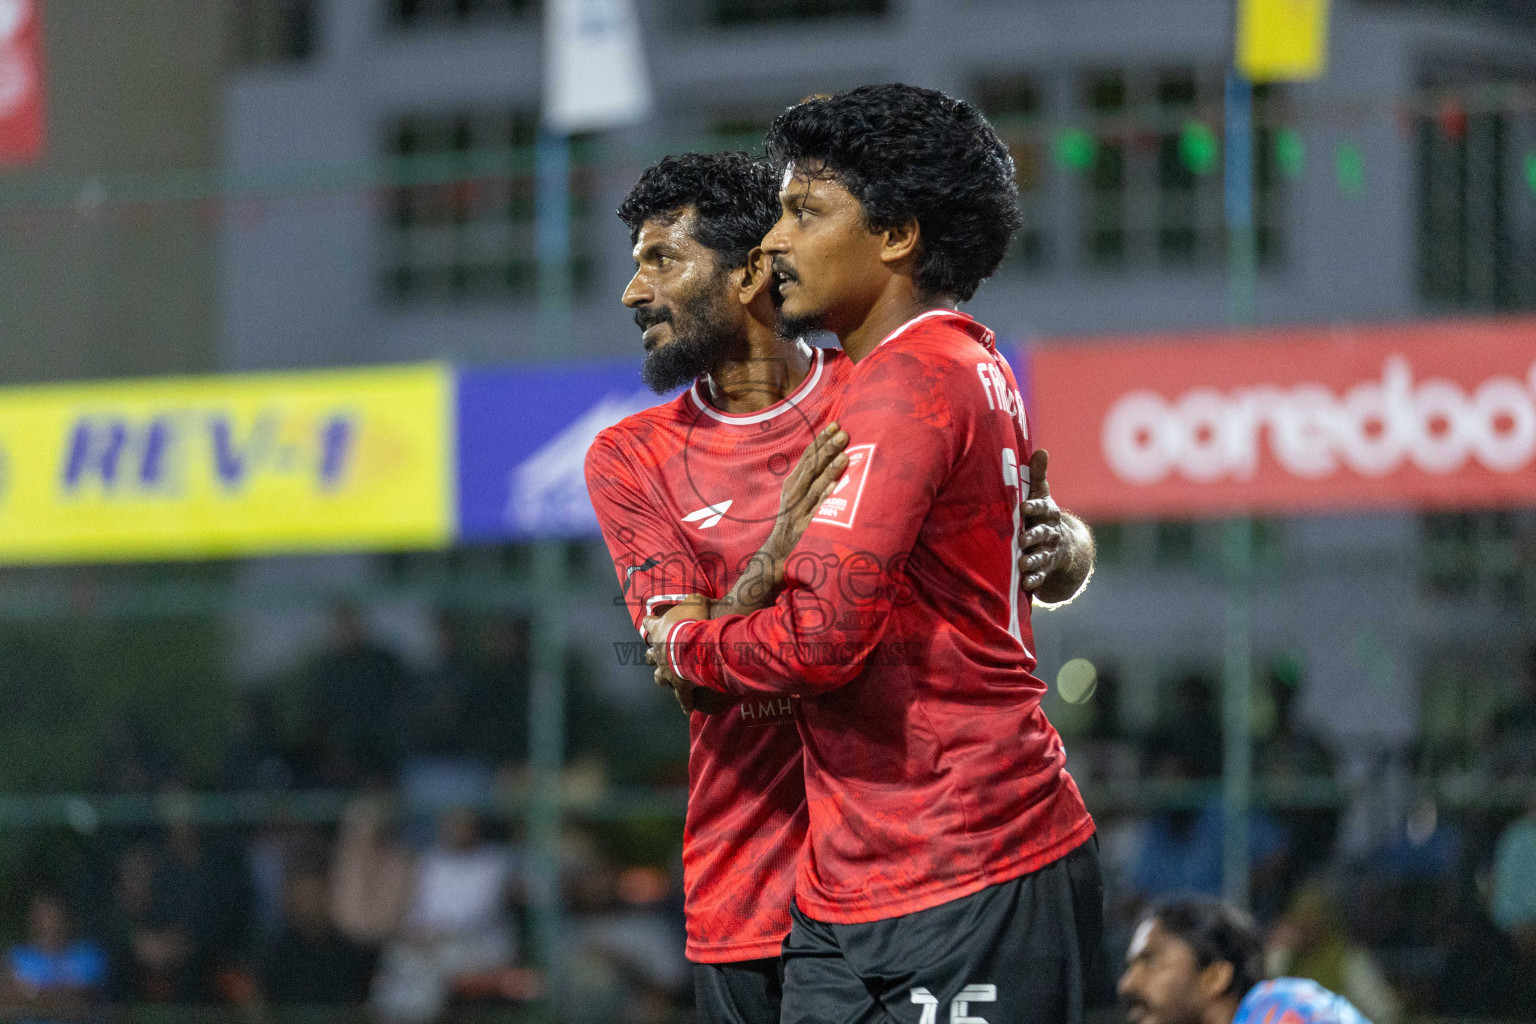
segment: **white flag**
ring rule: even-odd
[[[633,0],[546,0],[545,45],[545,125],[557,131],[576,132],[605,129],[642,120],[651,110],[653,98],[646,67]]]

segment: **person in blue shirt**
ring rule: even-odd
[[[89,940],[71,938],[69,913],[62,900],[52,893],[35,893],[30,900],[27,918],[28,942],[8,949],[5,955],[4,1001],[26,1016],[19,1024],[43,1024],[47,1022],[80,1020],[91,1013],[106,977],[107,961],[102,948]]]
[[[1145,916],[1136,929],[1127,954],[1127,966],[1117,988],[1132,1024],[1371,1024],[1351,1003],[1312,981],[1293,978],[1263,980],[1263,944],[1258,930],[1248,916],[1216,899],[1202,897],[1166,902]]]

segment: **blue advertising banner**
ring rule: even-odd
[[[561,365],[459,370],[457,377],[457,541],[468,543],[597,535],[598,527],[585,487],[583,468],[586,450],[600,430],[634,413],[668,400],[651,392],[641,383],[638,359]],[[1029,395],[1029,367],[1024,349],[1006,344],[1003,348],[1024,394]]]
[[[596,535],[598,525],[587,495],[583,472],[585,453],[599,431],[631,414],[665,401],[642,385],[637,359],[539,367],[464,370],[459,372],[457,389],[458,539],[468,543],[500,540]]]

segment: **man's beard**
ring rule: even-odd
[[[720,308],[720,274],[681,301],[675,309],[637,310],[635,322],[644,329],[661,322],[671,323],[672,340],[645,353],[641,371],[644,384],[658,394],[665,394],[690,383],[720,362],[732,348],[734,339]]]
[[[1199,1006],[1186,996],[1175,1005],[1160,1007],[1154,1017],[1163,1024],[1200,1024],[1202,1017]],[[1121,1007],[1128,1012],[1132,1007],[1139,1006],[1144,1009],[1151,1009],[1147,1004],[1137,999],[1121,999]]]
[[[784,315],[781,308],[776,329],[782,338],[794,338],[803,337],[822,330],[824,315],[818,312],[793,317]]]
[[[783,298],[780,286],[781,280],[786,279],[798,282],[799,278],[779,257],[775,256],[772,263],[772,277],[770,285],[770,294],[778,316],[777,329],[780,336],[786,338],[797,338],[822,330],[825,313],[817,312],[792,316],[786,316],[783,311]]]

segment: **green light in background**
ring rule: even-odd
[[[1055,156],[1058,164],[1066,169],[1077,172],[1085,172],[1092,169],[1097,159],[1097,141],[1092,134],[1082,128],[1070,128],[1059,133],[1055,142]]]
[[[1219,145],[1214,132],[1207,126],[1198,122],[1188,122],[1181,133],[1179,148],[1181,158],[1190,171],[1199,176],[1207,175],[1215,170],[1219,159]]]
[[[1058,672],[1057,687],[1061,698],[1068,704],[1082,704],[1091,698],[1096,689],[1097,675],[1095,666],[1087,659],[1077,658],[1065,663]]]
[[[1274,657],[1270,663],[1270,670],[1271,678],[1278,684],[1288,689],[1295,690],[1300,684],[1303,673],[1303,665],[1302,658],[1294,652],[1284,652]]]
[[[1532,191],[1536,193],[1536,151],[1532,151],[1527,153],[1524,158],[1524,167],[1526,182]]]
[[[1305,144],[1300,133],[1295,128],[1281,128],[1276,133],[1274,142],[1276,163],[1281,174],[1289,179],[1299,179],[1305,172]]]
[[[1348,197],[1355,198],[1363,194],[1366,182],[1363,155],[1356,144],[1348,142],[1338,144],[1335,155],[1336,175],[1340,189]]]

